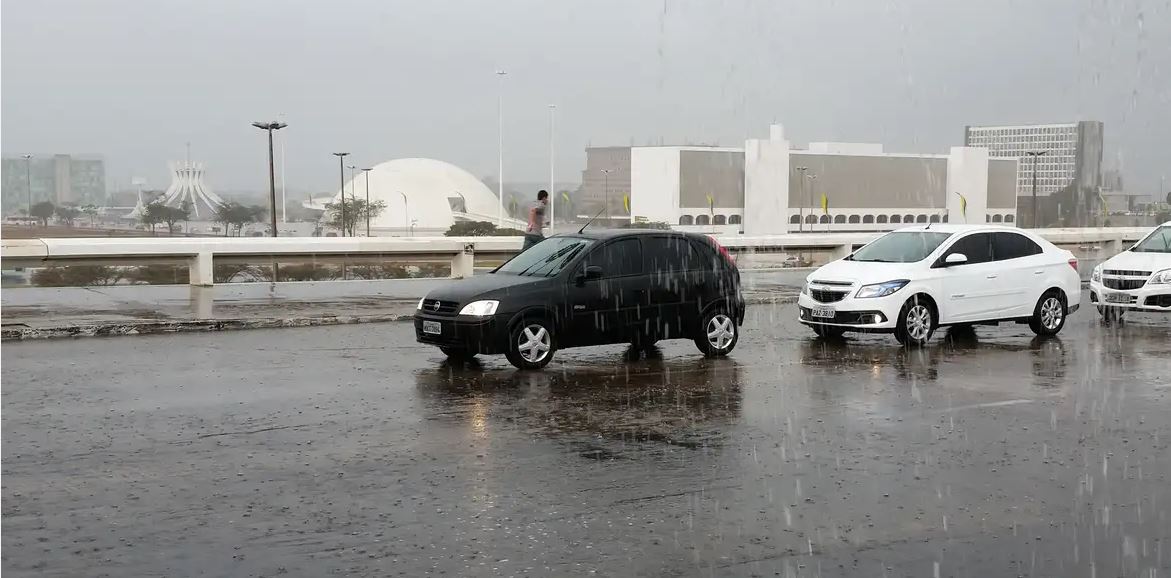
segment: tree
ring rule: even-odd
[[[373,201],[368,206],[364,199],[352,198],[345,202],[345,233],[350,236],[354,236],[359,227],[364,228],[367,217],[372,220],[381,215],[386,210],[386,203],[382,200]],[[342,203],[327,203],[324,218],[327,225],[338,230],[342,230]]]
[[[50,201],[43,201],[32,205],[30,212],[30,216],[39,220],[42,227],[46,227],[50,218],[55,214],[56,208]]]
[[[63,206],[56,207],[54,212],[58,221],[68,227],[73,227],[77,218],[81,215],[80,209],[74,205],[61,205]]]
[[[161,202],[157,201],[153,201],[146,205],[139,217],[141,223],[150,228],[152,235],[155,234],[155,226],[163,222],[164,214],[168,207]]]
[[[93,204],[86,204],[80,208],[81,212],[89,217],[90,221],[90,227],[92,228],[96,226],[95,224],[96,218],[99,213],[99,210],[97,206]]]
[[[235,226],[237,237],[241,234],[244,226],[250,223],[256,222],[263,217],[265,212],[263,207],[255,206],[246,206],[234,201],[223,203],[217,207],[214,219],[216,223],[223,223],[225,231],[225,236],[228,236],[231,227]]]
[[[186,202],[179,208],[175,208],[164,205],[160,212],[160,220],[167,225],[169,234],[173,236],[174,234],[175,225],[180,221],[187,222],[190,212],[190,203]]]
[[[457,221],[443,234],[447,236],[523,236],[525,233],[521,230],[509,228],[498,228],[495,224],[485,221]]]

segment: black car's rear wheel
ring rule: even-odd
[[[520,369],[539,369],[545,367],[551,360],[554,354],[556,346],[555,334],[551,324],[542,318],[529,318],[515,324],[509,333],[509,343],[506,356],[510,363]]]
[[[718,357],[726,355],[732,351],[737,344],[739,335],[738,327],[735,317],[722,308],[716,308],[703,316],[699,331],[695,338],[695,342],[699,350],[707,357]]]

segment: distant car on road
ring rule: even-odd
[[[924,345],[939,326],[997,324],[1004,321],[1026,323],[1037,335],[1055,335],[1063,328],[1067,315],[1077,310],[1080,299],[1080,283],[1075,256],[1037,236],[1012,227],[932,224],[901,229],[882,236],[843,259],[825,265],[808,276],[799,298],[799,320],[823,337],[837,337],[848,331],[893,333],[901,344]]]
[[[550,237],[518,255],[490,273],[454,282],[435,290],[419,301],[414,321],[417,341],[438,346],[449,358],[469,358],[477,354],[504,354],[517,368],[532,369],[546,366],[559,348],[626,343],[645,349],[661,339],[691,339],[705,356],[726,356],[737,344],[744,311],[739,272],[729,254],[710,237],[659,230],[595,231]]]
[[[1171,312],[1171,221],[1159,226],[1132,247],[1098,265],[1091,274],[1090,287],[1090,300],[1106,320],[1120,319],[1127,311]]]

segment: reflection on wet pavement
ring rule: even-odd
[[[881,576],[1164,576],[1170,565],[1171,386],[1171,320],[1139,315],[1118,326],[1101,326],[1091,312],[1076,314],[1059,338],[1037,339],[1022,325],[943,331],[924,349],[900,349],[889,336],[871,335],[824,341],[794,322],[788,306],[753,306],[738,350],[728,359],[704,360],[689,342],[665,342],[646,355],[621,347],[566,351],[544,372],[518,372],[494,356],[452,365],[435,350],[414,344],[407,324],[13,344],[4,352],[4,569],[13,575],[68,574],[362,575]]]

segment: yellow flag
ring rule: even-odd
[[[967,200],[965,196],[957,192],[955,193],[959,196],[960,200],[961,213],[966,223],[966,218]]]
[[[569,195],[567,191],[561,191],[561,196],[565,202],[571,202],[571,200]]]
[[[821,196],[821,206],[824,214],[828,215],[828,196],[824,192]]]
[[[709,205],[709,209],[714,207],[714,199],[712,195],[708,194],[706,197]]]
[[[629,213],[630,209],[630,195],[626,193],[623,197],[623,202],[625,210]]]

